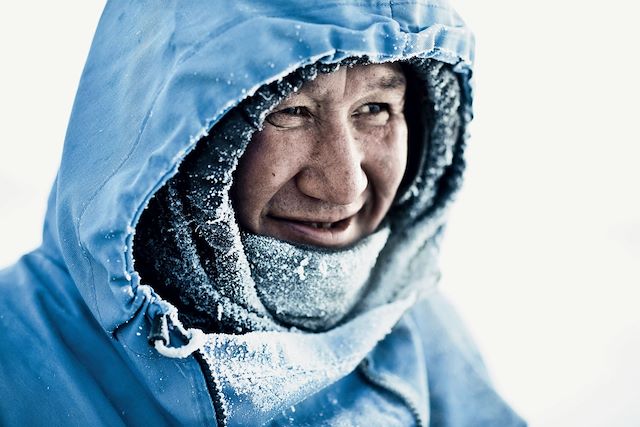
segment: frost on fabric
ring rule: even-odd
[[[243,232],[242,239],[256,287],[261,300],[277,321],[307,330],[325,330],[335,325],[345,317],[362,296],[371,271],[389,235],[389,228],[383,228],[350,248],[331,250],[298,246],[270,237]]]
[[[461,96],[460,87],[454,73],[442,63],[434,61],[414,62],[414,69],[423,81],[425,96],[430,107],[425,113],[427,117],[420,117],[423,123],[431,122],[425,145],[426,153],[423,166],[409,188],[402,196],[400,203],[410,207],[408,218],[413,219],[438,202],[438,192],[442,193],[442,181],[448,168],[458,165],[453,165],[454,148],[459,141],[459,135],[461,124],[461,117],[458,110],[461,104]],[[448,192],[444,194],[447,199],[453,194]],[[461,174],[462,170],[458,170],[454,176]]]
[[[228,407],[228,417],[241,421],[246,414],[254,418],[258,410],[266,420],[277,413],[299,402],[305,397],[318,391],[353,371],[374,345],[388,334],[400,317],[415,301],[415,295],[405,299],[380,307],[354,319],[346,326],[340,326],[324,333],[316,334],[269,332],[252,332],[241,335],[209,334],[206,343],[200,350],[212,373],[214,381],[219,385],[226,402],[235,402]]]

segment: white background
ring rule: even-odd
[[[452,215],[443,250],[443,287],[459,308],[482,349],[497,384],[503,395],[535,426],[640,426],[639,367],[640,356],[640,191],[640,149],[637,129],[640,97],[638,12],[630,9],[634,2],[619,0],[604,2],[545,0],[530,2],[502,0],[454,0],[455,5],[477,34],[476,117],[469,146],[467,182]],[[38,244],[46,200],[60,157],[65,130],[78,81],[104,1],[70,0],[59,2],[25,0],[0,4],[0,114],[0,266],[7,265]]]

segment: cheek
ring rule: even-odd
[[[286,162],[286,144],[280,144],[268,131],[257,132],[252,139],[245,152],[240,159],[234,177],[234,183],[231,195],[239,224],[253,232],[259,232],[260,220],[262,214],[274,195],[286,182],[289,167]]]
[[[367,151],[367,155],[370,159],[369,168],[374,185],[379,195],[387,199],[392,199],[395,195],[404,174],[407,163],[407,152],[408,148],[406,124],[400,123],[399,125],[393,126],[375,135],[370,135],[370,139],[366,141]]]

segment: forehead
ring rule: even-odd
[[[396,63],[383,64],[356,65],[349,67],[344,66],[331,73],[319,74],[315,80],[306,82],[296,94],[292,95],[291,99],[302,97],[310,97],[315,99],[340,98],[359,96],[365,96],[370,93],[377,92],[404,93],[406,86],[406,79],[400,65]]]

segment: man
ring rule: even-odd
[[[42,247],[1,273],[3,338],[1,346],[0,407],[1,425],[453,425],[524,425],[494,391],[476,351],[449,306],[435,290],[438,280],[437,253],[448,207],[461,182],[466,125],[470,119],[471,35],[446,3],[312,3],[239,1],[217,5],[205,2],[152,7],[143,2],[107,4],[78,91],[56,185],[50,199]]]

